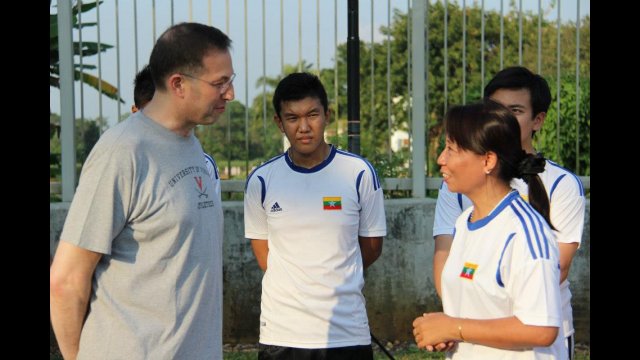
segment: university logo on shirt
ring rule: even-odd
[[[465,278],[472,280],[476,270],[478,267],[478,265],[473,263],[467,262],[465,262],[462,271],[460,275],[460,277]]]
[[[341,197],[323,197],[323,209],[326,210],[340,210],[342,209],[341,204]]]

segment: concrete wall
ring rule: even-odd
[[[385,239],[383,253],[379,260],[365,272],[365,294],[371,330],[378,339],[412,340],[411,325],[414,318],[424,312],[439,311],[441,306],[434,287],[431,267],[433,256],[432,226],[435,207],[435,199],[394,199],[385,201],[388,235]],[[243,202],[224,202],[225,229],[224,260],[224,343],[253,343],[257,341],[262,273],[255,262],[249,242],[243,238]],[[583,242],[574,259],[570,274],[572,294],[577,343],[590,343],[590,204],[588,200]],[[50,254],[54,253],[68,208],[67,204],[50,204]]]

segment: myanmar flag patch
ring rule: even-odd
[[[476,270],[478,266],[479,265],[468,262],[465,262],[460,277],[465,278],[472,280]]]
[[[323,197],[323,209],[326,210],[340,210],[342,209],[341,202],[341,197]]]

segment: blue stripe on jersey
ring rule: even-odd
[[[356,189],[358,197],[358,203],[360,203],[360,197],[359,188],[362,178],[362,177],[364,174],[365,170],[363,170],[358,174],[356,182]]]
[[[528,229],[527,225],[523,217],[522,216],[518,211],[512,203],[510,207],[521,222],[523,228],[529,249],[533,258],[533,259],[537,259],[537,256],[534,249]]]
[[[219,179],[219,173],[216,162],[215,161],[213,158],[213,157],[206,153],[203,153],[205,157],[206,158],[210,161],[214,170],[214,173],[215,179]]]
[[[549,198],[550,200],[556,188],[559,183],[566,175],[567,174],[563,174],[555,180],[553,184],[549,195]]]
[[[440,186],[439,189],[440,190],[442,190],[444,186],[444,181],[442,181]]]
[[[380,182],[378,177],[373,167],[367,160],[360,156],[347,152],[341,150],[337,150],[337,152],[343,155],[354,157],[359,159],[365,162],[365,163],[369,168],[372,174],[374,189],[375,192],[380,186]]]
[[[500,272],[500,268],[503,257],[507,247],[512,239],[515,235],[515,233],[511,233],[508,237],[503,248],[498,264],[496,272],[496,280],[499,286],[504,288],[504,284],[501,278]]]
[[[457,193],[457,197],[459,206],[462,212],[463,210],[464,212],[463,204],[462,195],[461,193]]]
[[[264,209],[264,202],[266,195],[266,188],[265,181],[262,177],[258,175],[257,177],[261,183],[261,203]]]
[[[528,209],[524,207],[525,206],[521,203],[525,202],[520,198],[520,200],[516,199],[514,202],[521,208],[522,212],[526,215],[529,220],[530,224],[530,227],[527,227],[527,230],[530,230],[534,235],[539,252],[540,257],[544,257],[543,252],[542,245],[539,233],[536,229],[535,223],[533,217],[535,216]]]
[[[584,193],[584,189],[583,185],[578,176],[569,170],[563,167],[552,161],[548,160],[547,161],[547,162],[554,166],[564,170],[568,172],[569,174],[573,176],[577,183],[580,189],[580,195],[582,196],[586,195]]]
[[[545,258],[550,259],[549,250],[549,240],[546,235],[544,231],[543,220],[546,224],[546,220],[532,207],[532,205],[522,199],[519,199],[521,206],[526,207],[529,213],[533,215],[536,221],[538,226],[538,230],[543,240],[545,248]]]
[[[266,165],[277,160],[281,157],[285,155],[285,153],[278,155],[267,161],[259,166],[251,172],[247,178],[245,185],[245,194],[250,180],[253,175],[257,170]]]

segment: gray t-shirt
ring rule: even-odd
[[[182,137],[166,129],[139,112],[104,133],[93,149],[85,164],[60,239],[86,249],[104,254],[95,270],[88,316],[82,330],[78,359],[222,359],[222,240],[223,220],[220,195],[215,193],[215,180],[207,173],[200,143],[195,136]]]

